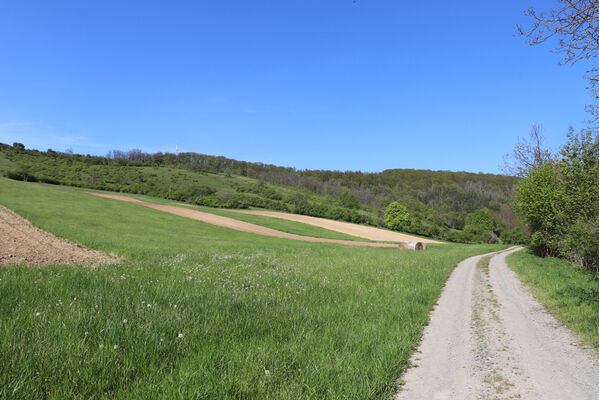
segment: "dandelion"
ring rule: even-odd
[[[148,308],[151,308],[152,306],[149,302],[147,305]]]
[[[183,333],[179,333],[178,336],[178,338],[183,338],[184,334],[183,336]]]

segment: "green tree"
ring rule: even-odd
[[[553,165],[547,164],[531,171],[528,177],[519,182],[516,195],[516,205],[523,215],[532,232],[531,244],[535,253],[542,256],[553,255],[558,255],[558,240],[565,231],[565,216],[564,209],[565,201],[563,183],[559,176],[557,168]]]
[[[489,209],[480,209],[471,213],[466,217],[464,230],[468,233],[473,235],[479,241],[490,243],[496,241],[498,237],[500,225],[497,219]]]
[[[385,212],[384,221],[387,227],[394,230],[399,230],[404,229],[408,225],[410,220],[409,215],[405,206],[397,202],[391,202],[386,208]]]

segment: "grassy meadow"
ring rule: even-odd
[[[570,329],[576,333],[586,342],[599,349],[599,275],[586,271],[578,264],[555,258],[542,258],[534,255],[527,250],[523,250],[512,254],[507,257],[508,264],[519,276],[522,282],[528,286],[539,301],[555,316],[563,322]]]
[[[0,398],[97,399],[101,398],[288,399],[389,399],[396,388],[396,382],[418,343],[430,311],[454,266],[466,257],[507,247],[495,245],[430,245],[426,252],[412,252],[386,248],[367,248],[270,238],[225,229],[128,203],[91,196],[76,188],[14,181],[0,178],[0,202],[41,228],[82,245],[124,256],[128,260],[120,264],[95,267],[74,266],[20,267],[0,267]]]

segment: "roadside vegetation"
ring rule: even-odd
[[[499,245],[430,245],[426,253],[310,243],[263,237],[213,226],[128,203],[90,196],[76,188],[0,179],[0,202],[31,221],[37,226],[79,244],[127,257],[122,264],[92,268],[79,266],[13,267],[0,270],[0,397],[27,398],[237,398],[357,398],[386,399],[395,391],[397,378],[405,368],[445,282],[457,262],[468,256],[501,249]]]
[[[112,151],[105,157],[48,151],[28,150],[21,142],[12,145],[0,144],[0,154],[7,163],[0,163],[0,174],[15,180],[65,185],[118,192],[149,195],[214,208],[260,208],[314,216],[393,229],[422,236],[463,243],[521,243],[526,240],[526,233],[519,219],[512,210],[510,201],[518,178],[507,176],[458,172],[414,170],[387,170],[380,173],[325,171],[298,171],[292,168],[239,161],[195,153],[161,153],[149,154],[136,150],[124,152]],[[401,224],[386,224],[386,207],[395,202],[405,207],[406,215]],[[484,212],[493,222],[473,229],[471,214]]]
[[[599,276],[583,269],[579,264],[556,258],[541,258],[527,251],[520,251],[509,255],[507,261],[509,265],[519,276],[522,281],[530,288],[537,299],[546,306],[546,308],[560,320],[564,322],[567,327],[578,334],[586,342],[599,349]]]
[[[522,215],[531,232],[530,247],[535,254],[544,257],[550,256],[564,258],[578,263],[589,271],[599,272],[599,135],[586,130],[576,133],[572,130],[568,133],[568,140],[558,153],[554,154],[543,148],[541,138],[533,126],[530,142],[519,143],[516,149],[527,149],[522,154],[519,165],[529,167],[521,169],[522,180],[518,184],[515,196],[515,205]]]

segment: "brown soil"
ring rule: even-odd
[[[96,196],[123,201],[148,207],[157,210],[189,218],[207,223],[240,231],[252,233],[267,236],[310,242],[315,242],[332,243],[356,246],[381,247],[398,247],[398,244],[353,241],[310,237],[288,233],[226,217],[180,207],[149,203],[124,196],[100,193],[88,193]]]
[[[429,239],[421,238],[405,234],[367,226],[315,217],[302,215],[271,211],[251,210],[227,210],[239,213],[257,215],[267,216],[299,222],[316,226],[346,234],[371,240],[380,241],[411,242],[434,243],[442,243],[437,241]]]
[[[77,245],[35,227],[28,221],[6,208],[0,205],[0,266],[23,265],[80,264],[93,265],[118,262],[122,259],[115,255],[77,246]]]

